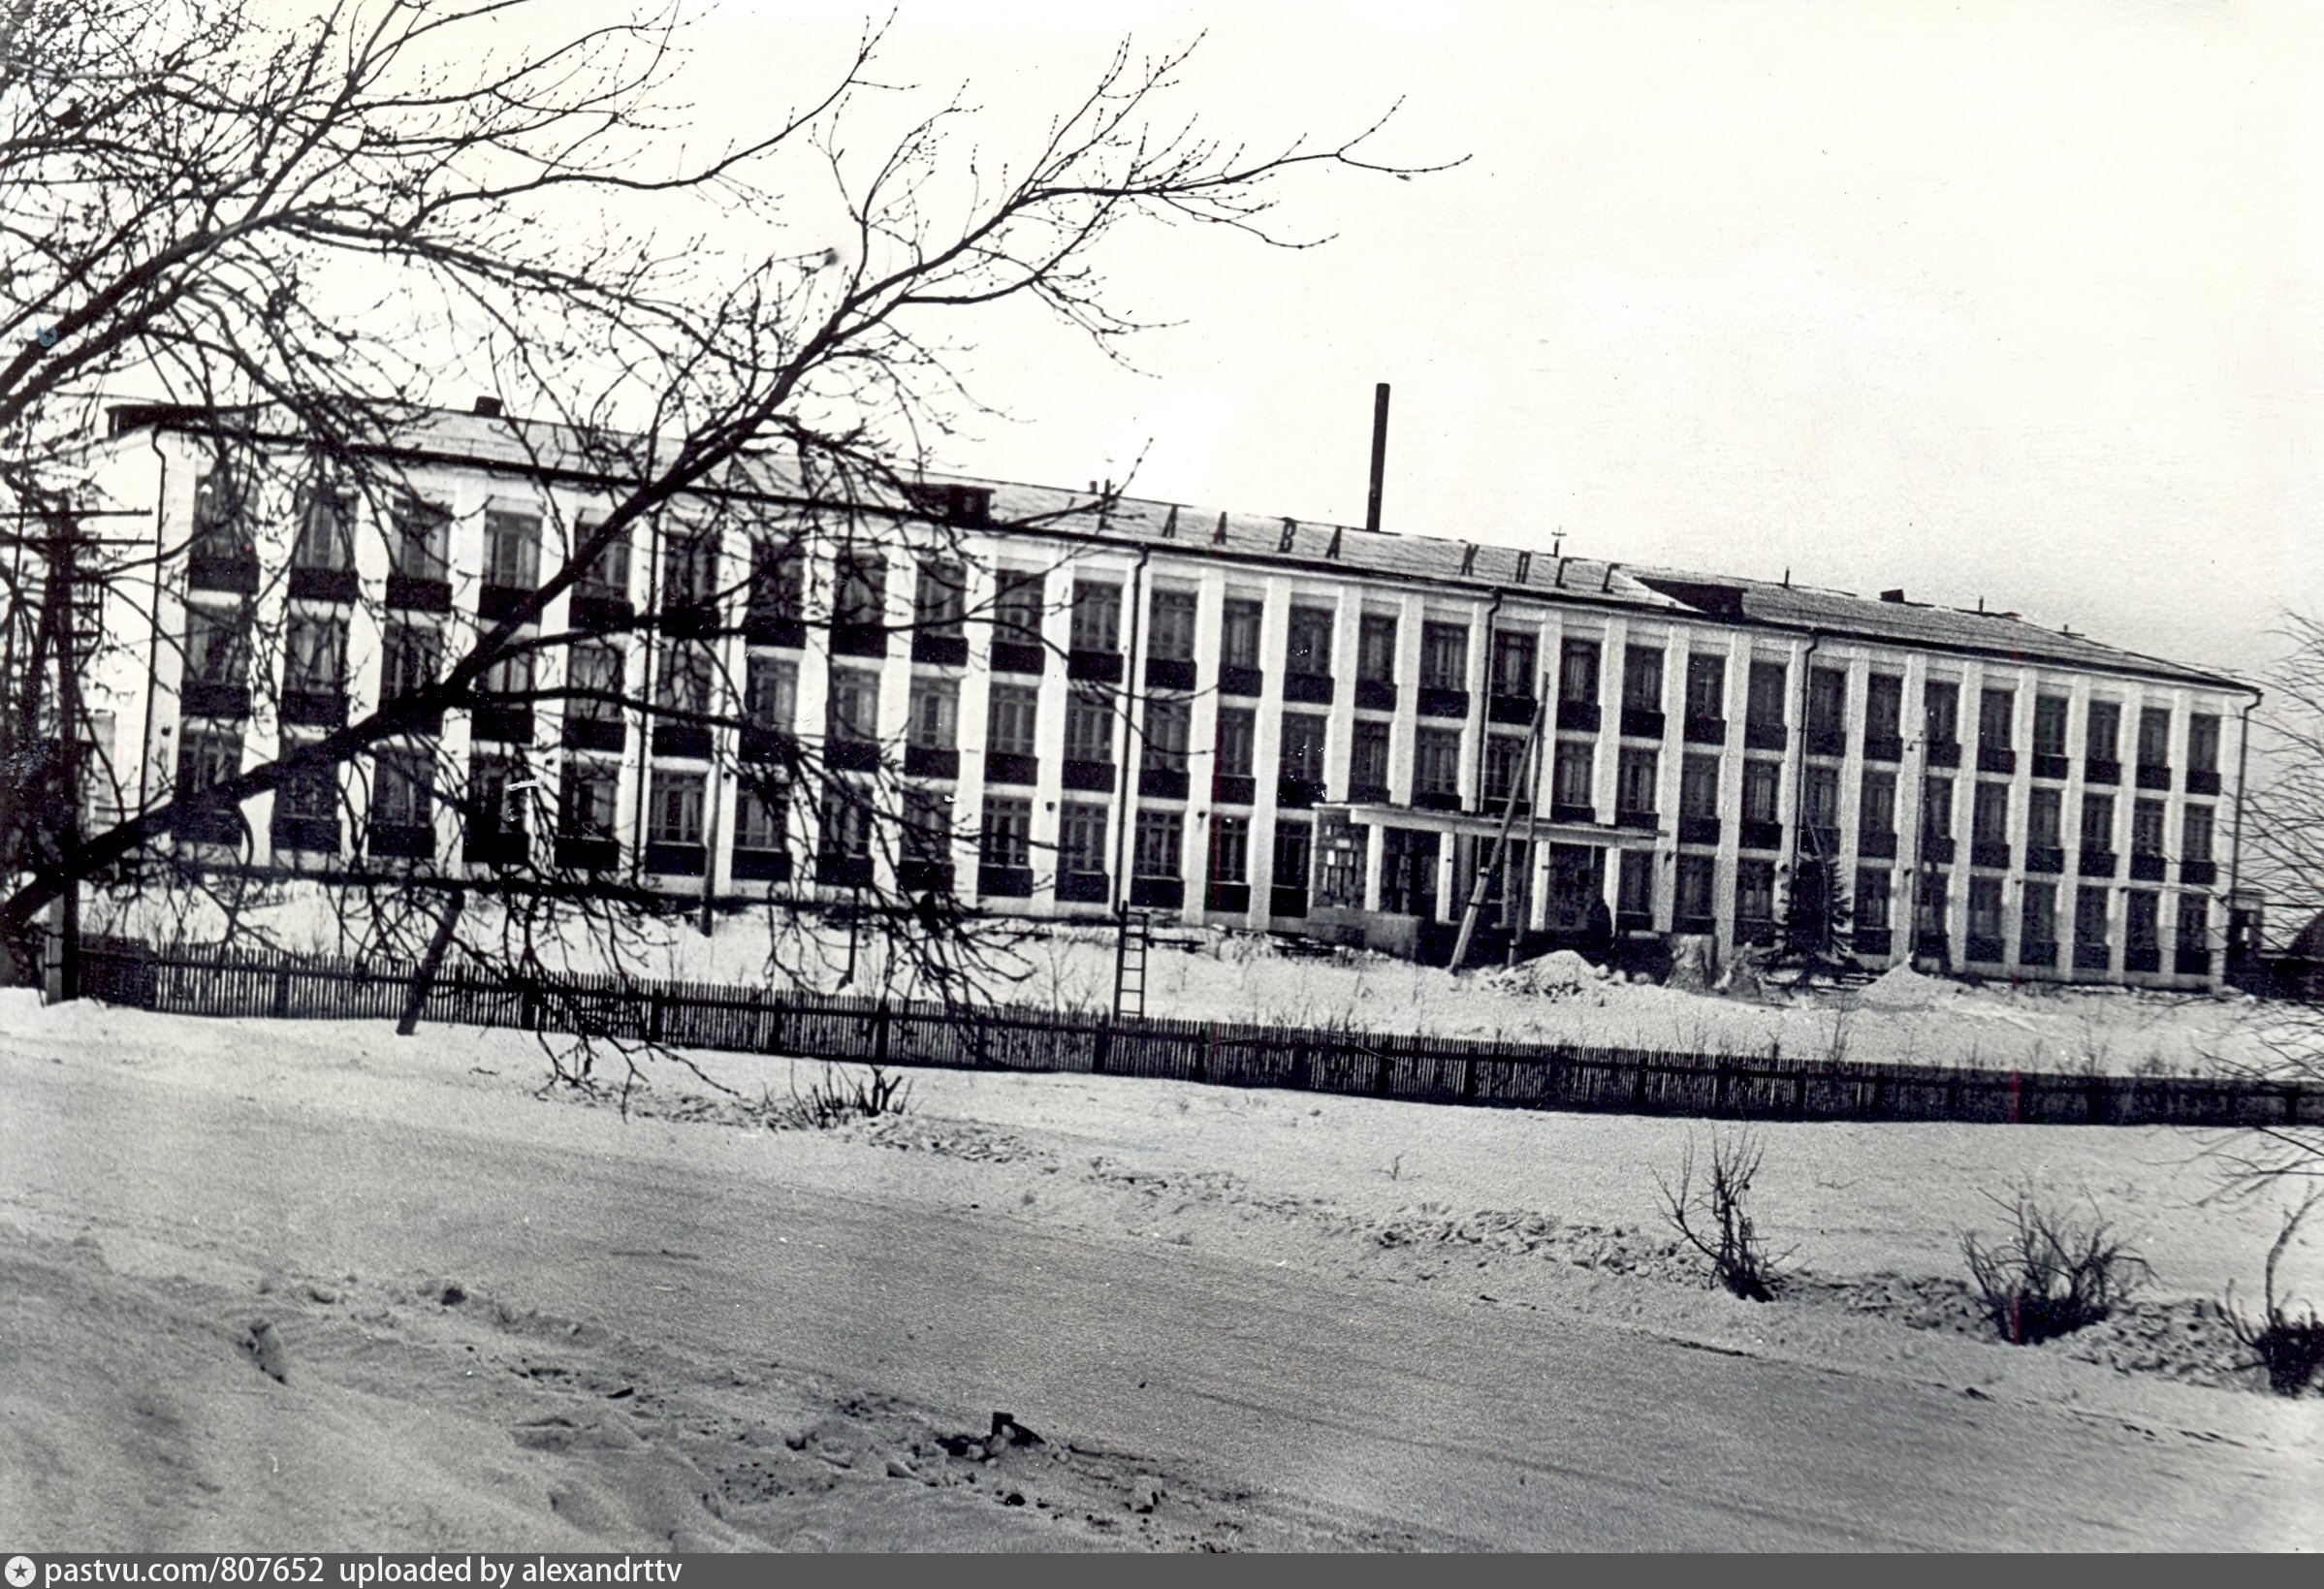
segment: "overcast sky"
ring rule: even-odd
[[[1125,31],[1158,49],[1208,30],[1179,104],[1226,136],[1346,133],[1403,96],[1381,154],[1415,164],[1468,154],[1461,170],[1412,181],[1337,175],[1287,194],[1290,228],[1338,234],[1329,247],[1289,254],[1186,230],[1135,234],[1108,262],[1125,302],[1181,325],[1138,343],[1139,375],[1032,327],[988,336],[972,360],[979,390],[1016,417],[950,442],[945,462],[973,474],[1073,484],[1137,467],[1140,494],[1316,521],[1362,522],[1373,382],[1393,384],[1386,527],[1570,552],[1927,599],[2006,608],[2136,650],[2249,671],[2266,662],[2279,607],[2324,610],[2324,6],[2293,5],[1688,3],[971,5],[905,0],[888,55],[890,76],[940,89],[965,81],[997,117],[1061,105]],[[856,20],[728,0],[694,42],[709,99],[766,94],[844,45]]]

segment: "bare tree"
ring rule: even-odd
[[[2267,677],[2268,696],[2252,719],[2245,821],[2246,878],[2268,896],[2273,910],[2298,920],[2324,917],[2324,620],[2288,614],[2282,633],[2289,649]],[[2324,985],[2312,976],[2254,1004],[2244,1021],[2254,1058],[2218,1065],[2287,1082],[2324,1085]],[[2213,1145],[2234,1192],[2268,1191],[2282,1183],[2312,1184],[2324,1180],[2324,1125],[2308,1119],[2237,1133]]]
[[[844,621],[861,591],[788,575],[811,546],[872,559],[901,544],[937,567],[968,561],[958,521],[926,488],[931,451],[978,401],[957,377],[960,348],[1002,304],[1034,304],[1111,356],[1144,324],[1100,273],[1105,245],[1141,222],[1223,227],[1274,246],[1311,246],[1276,220],[1282,181],[1313,169],[1412,173],[1368,156],[1380,121],[1348,138],[1253,152],[1165,116],[1191,51],[1143,58],[1128,43],[1019,158],[974,148],[962,98],[859,143],[859,121],[900,102],[875,74],[879,26],[834,72],[739,141],[701,154],[679,139],[679,26],[652,16],[522,43],[505,24],[542,10],[526,0],[356,0],[294,24],[245,3],[32,0],[13,8],[0,82],[0,181],[10,246],[0,265],[0,485],[15,512],[8,636],[35,665],[11,674],[1,938],[22,949],[47,906],[94,877],[247,893],[218,867],[248,801],[317,815],[388,779],[408,811],[449,801],[468,815],[501,907],[460,947],[512,976],[544,974],[576,927],[612,944],[669,902],[561,860],[523,816],[578,797],[530,789],[523,754],[450,766],[431,734],[445,713],[609,712],[700,731],[762,807],[908,845],[929,821],[879,747],[835,774],[831,734],[761,732],[737,640],[755,622]],[[167,640],[254,695],[249,711],[311,719],[271,758],[178,770],[175,781],[70,803],[46,797],[92,782],[73,760],[96,743],[80,709],[32,683],[55,661],[59,571],[135,609],[205,556],[250,568],[249,595],[366,535],[423,560],[439,526],[405,460],[450,383],[498,394],[521,468],[606,482],[595,510],[545,527],[532,575],[488,617],[453,615],[372,711],[320,723],[295,701],[345,666],[344,636],[191,618]],[[85,460],[100,389],[141,391],[210,436],[194,541],[159,549],[111,546]],[[949,897],[865,885],[862,911],[932,989],[956,992],[979,968]],[[366,952],[414,955],[439,926],[439,883],[365,852],[353,888]],[[549,604],[629,556],[658,560],[653,603],[544,633]],[[1057,503],[1047,528],[1100,524],[1112,490]],[[912,622],[957,625],[963,604],[914,600]],[[297,525],[288,557],[251,531],[261,524]],[[649,660],[603,668],[604,646]]]

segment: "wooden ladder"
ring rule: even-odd
[[[1152,938],[1151,916],[1125,908],[1120,916],[1118,928],[1113,1008],[1116,1017],[1142,1017],[1145,1012],[1145,995]]]

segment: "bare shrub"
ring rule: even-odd
[[[1695,1146],[1690,1137],[1681,1161],[1675,1186],[1657,1175],[1662,1217],[1677,1235],[1710,1262],[1713,1282],[1740,1299],[1769,1301],[1782,1281],[1778,1271],[1782,1258],[1770,1256],[1746,1205],[1765,1152],[1756,1134],[1746,1131],[1714,1136],[1707,1183],[1697,1187]]]
[[[1982,1244],[1975,1230],[1962,1235],[1962,1248],[1982,1307],[2003,1337],[2013,1344],[2036,1344],[2076,1331],[2107,1318],[2151,1277],[2151,1267],[2114,1233],[2102,1218],[2084,1225],[2038,1202],[2028,1190],[2006,1198],[1989,1197],[2010,1218],[2010,1232],[1990,1249]]]
[[[789,1102],[776,1105],[768,1112],[785,1124],[816,1129],[829,1129],[856,1121],[904,1114],[909,1109],[911,1080],[875,1065],[859,1075],[850,1075],[826,1063],[820,1078],[801,1093],[794,1075]]]
[[[2324,1324],[2311,1305],[2303,1319],[2293,1315],[2287,1301],[2278,1301],[2277,1273],[2279,1263],[2308,1214],[2324,1198],[2324,1190],[2311,1192],[2283,1218],[2279,1233],[2270,1250],[2264,1272],[2264,1314],[2257,1323],[2245,1318],[2235,1305],[2232,1282],[2220,1310],[2231,1332],[2267,1372],[2271,1390],[2282,1396],[2300,1396],[2324,1367]]]

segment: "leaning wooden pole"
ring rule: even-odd
[[[408,988],[404,1008],[397,1029],[398,1036],[414,1036],[427,1000],[432,989],[464,906],[464,889],[452,889],[424,957]]]
[[[1480,868],[1465,907],[1449,969],[1456,973],[1465,962],[1479,918],[1493,879],[1502,865],[1525,779],[1519,775],[1540,743],[1548,703],[1545,695],[1538,703],[1528,737],[1524,759],[1512,771],[1510,790],[1488,863]]]

